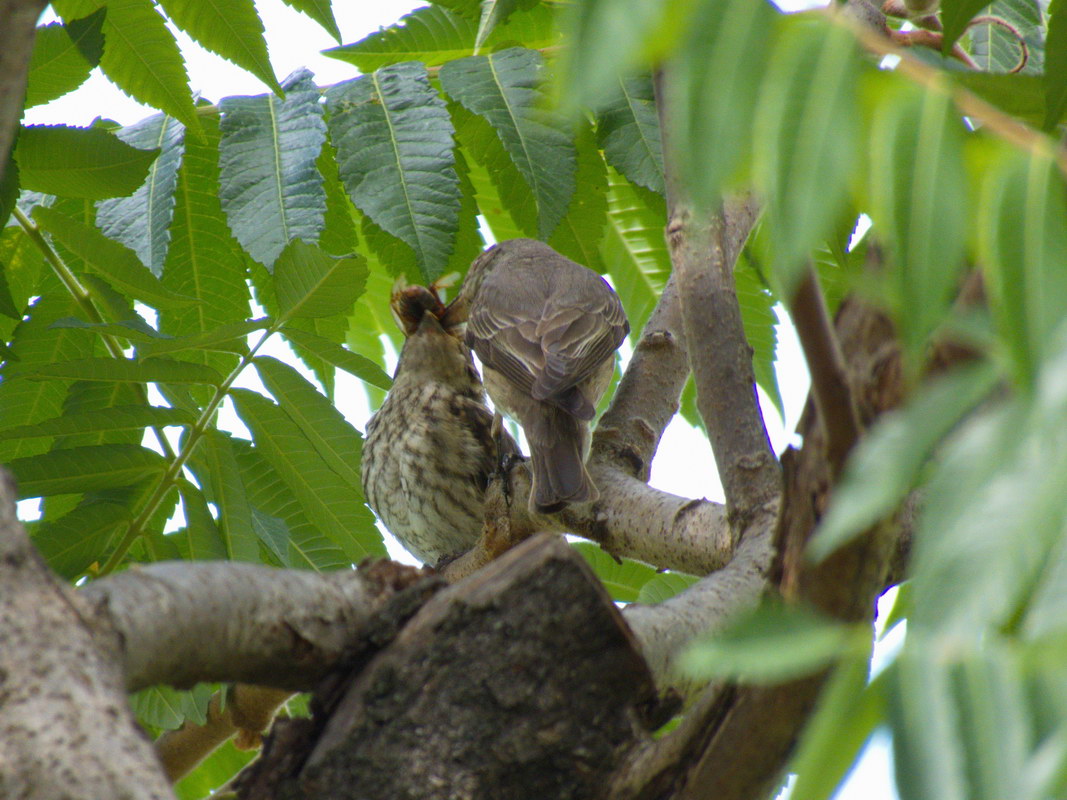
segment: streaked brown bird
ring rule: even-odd
[[[381,408],[370,420],[362,453],[361,477],[365,499],[387,528],[406,549],[426,563],[436,564],[467,551],[477,542],[482,530],[486,486],[500,459],[506,453],[520,454],[516,443],[506,432],[500,432],[499,445],[493,436],[493,414],[487,406],[484,389],[467,345],[462,340],[462,329],[441,321],[445,309],[435,292],[419,285],[394,291],[391,303],[394,315],[406,336],[391,388]]]
[[[495,405],[520,423],[530,444],[533,485],[530,504],[532,510],[551,514],[568,504],[595,501],[600,495],[584,465],[590,442],[589,423],[613,373],[613,355],[630,329],[620,300],[609,284],[595,272],[567,258],[540,241],[514,238],[489,248],[474,261],[457,296],[445,315],[451,321],[467,320],[466,341],[483,363],[486,388]]]

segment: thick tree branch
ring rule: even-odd
[[[840,475],[849,452],[862,434],[862,427],[844,362],[829,313],[814,270],[809,268],[797,288],[792,309],[792,316],[807,362],[812,383],[811,391],[826,438],[826,453],[835,482]]]
[[[117,636],[72,589],[56,579],[37,554],[15,516],[15,489],[9,474],[0,472],[0,627],[3,634],[0,663],[0,797],[28,800],[53,800],[59,797],[112,798],[123,800],[155,800],[174,796],[152,751],[151,745],[135,722],[126,701]]]
[[[200,681],[237,681],[293,690],[310,689],[333,666],[387,599],[422,576],[421,571],[386,562],[381,567],[324,574],[224,562],[165,562],[135,568],[87,585],[80,594],[106,616],[122,637],[124,671],[129,692],[160,683],[186,687]]]
[[[0,0],[0,182],[4,178],[17,127],[22,114],[29,63],[34,44],[36,23],[47,4],[47,0]]]

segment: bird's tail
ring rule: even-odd
[[[530,510],[540,513],[555,513],[568,504],[590,502],[599,498],[599,492],[586,469],[584,462],[588,433],[587,424],[556,407],[543,404],[538,410],[538,418],[530,425],[524,425],[530,445],[533,482]]]

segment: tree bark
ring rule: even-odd
[[[47,0],[0,0],[0,183],[4,179],[17,128],[22,114],[30,57],[34,46],[36,22],[47,5]]]

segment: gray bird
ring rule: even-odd
[[[484,390],[469,349],[461,339],[462,330],[441,320],[445,308],[434,292],[418,285],[394,291],[391,306],[406,337],[392,386],[381,408],[370,420],[362,453],[361,476],[365,500],[404,548],[426,563],[438,564],[470,549],[481,537],[487,484],[501,459],[510,454],[520,455],[516,443],[505,431],[494,437],[493,414],[487,406]]]
[[[590,443],[589,422],[611,378],[615,353],[630,329],[619,298],[609,284],[595,272],[563,256],[544,243],[529,239],[511,239],[489,248],[474,261],[457,296],[445,315],[454,322],[467,320],[466,341],[482,361],[486,388],[495,405],[520,423],[530,444],[533,485],[530,506],[536,512],[553,513],[572,503],[592,502],[600,495],[584,465]]]

